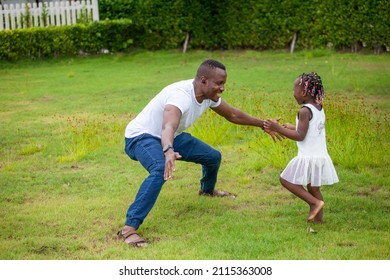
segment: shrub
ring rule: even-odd
[[[181,46],[188,32],[191,36],[190,48],[217,49],[235,49],[242,48],[265,49],[279,49],[288,47],[295,33],[299,36],[296,45],[297,49],[325,48],[327,46],[332,46],[337,49],[351,48],[355,52],[357,45],[379,50],[385,46],[390,47],[390,7],[387,0],[353,0],[349,1],[331,0],[261,0],[140,0],[99,0],[100,17],[111,19],[129,18],[133,20],[135,29],[134,44],[138,47],[150,49],[176,48]]]
[[[119,52],[128,50],[132,43],[132,22],[128,19],[122,19],[120,20],[108,20],[86,24],[78,24],[71,26],[62,26],[40,27],[24,29],[8,30],[0,32],[0,59],[15,60],[26,58],[34,59],[56,57],[68,55],[75,55],[81,53],[86,53],[95,54],[105,50],[112,52]]]

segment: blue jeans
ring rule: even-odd
[[[164,183],[165,156],[162,151],[161,140],[158,138],[148,134],[143,134],[132,138],[125,138],[125,151],[130,158],[140,162],[145,169],[149,172],[149,176],[145,179],[141,185],[133,203],[130,206],[127,212],[126,220],[125,224],[138,229],[154,205]],[[197,163],[202,165],[202,177],[200,183],[202,192],[213,193],[216,184],[218,172],[221,161],[221,153],[188,133],[183,132],[174,139],[173,145],[175,152],[177,152],[183,157],[179,160]]]

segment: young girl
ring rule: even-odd
[[[292,159],[281,174],[280,179],[281,184],[289,191],[309,204],[310,208],[309,214],[307,218],[308,222],[322,223],[323,219],[323,197],[320,190],[321,185],[329,185],[339,182],[338,177],[331,159],[327,151],[325,129],[325,115],[322,103],[324,96],[324,91],[321,79],[316,73],[301,74],[294,82],[294,97],[299,105],[303,105],[299,111],[296,118],[296,126],[289,124],[280,125],[275,121],[267,120],[265,124],[265,128],[279,133],[290,139],[297,141],[298,149],[298,155]],[[307,190],[303,187],[307,185]]]

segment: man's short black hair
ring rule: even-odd
[[[196,77],[199,78],[200,78],[203,76],[208,77],[210,73],[210,70],[215,70],[213,69],[219,68],[225,71],[226,71],[226,67],[220,62],[213,59],[207,59],[199,66]]]

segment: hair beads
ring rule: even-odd
[[[301,78],[299,84],[300,85],[304,84],[304,90],[309,94],[314,97],[317,104],[321,104],[325,96],[324,89],[322,84],[321,77],[316,73],[312,72],[307,74],[303,73],[300,77]]]

